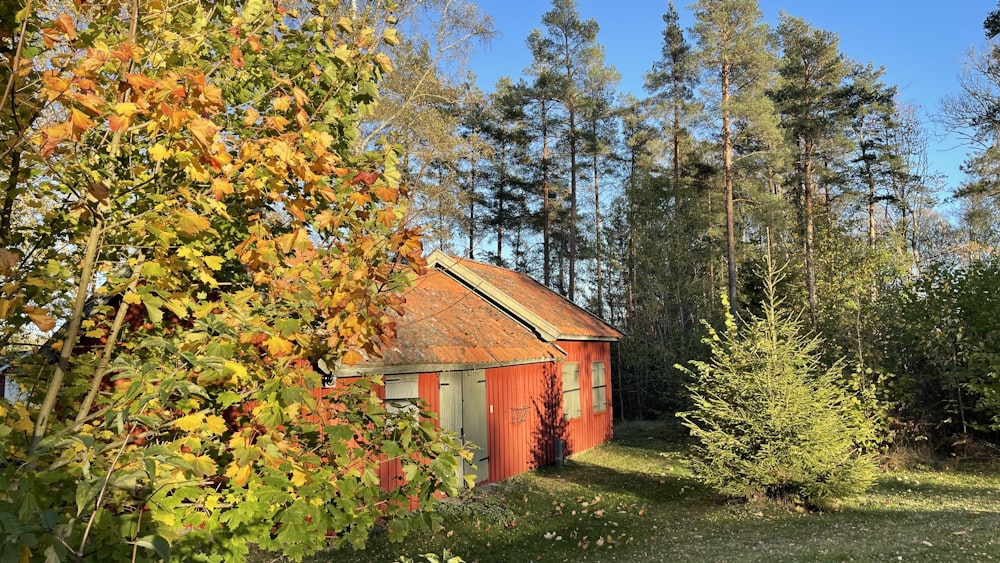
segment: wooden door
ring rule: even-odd
[[[458,434],[463,445],[473,446],[473,464],[464,461],[457,471],[459,479],[466,475],[476,475],[475,481],[480,482],[489,479],[489,460],[487,444],[487,416],[485,370],[469,370],[466,371],[442,372],[439,377],[440,419],[441,429]]]

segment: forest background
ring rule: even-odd
[[[858,60],[841,48],[837,29],[820,29],[796,17],[794,5],[779,13],[764,13],[755,2],[736,2],[729,35],[711,32],[722,24],[706,17],[714,2],[664,7],[657,53],[630,52],[630,68],[648,59],[641,93],[622,84],[620,74],[606,60],[601,22],[580,11],[575,2],[553,2],[539,22],[526,22],[520,11],[504,8],[502,20],[535,27],[515,51],[518,39],[505,38],[494,48],[487,3],[476,19],[465,14],[454,22],[484,22],[462,28],[486,55],[452,41],[449,51],[428,40],[421,52],[437,65],[439,90],[405,125],[411,140],[410,172],[418,188],[414,219],[424,226],[427,245],[524,271],[624,330],[615,412],[626,419],[670,415],[685,403],[684,381],[672,365],[704,356],[702,318],[718,327],[722,317],[720,292],[727,293],[733,312],[753,312],[762,299],[759,267],[768,241],[792,268],[780,295],[793,310],[802,309],[815,333],[823,337],[825,360],[847,359],[855,388],[881,400],[880,406],[946,434],[989,433],[996,421],[988,398],[995,383],[993,361],[985,357],[993,330],[988,315],[996,236],[992,108],[997,89],[988,4],[966,23],[969,37],[940,39],[946,45],[931,62],[890,41],[883,49],[895,62],[905,61],[904,77],[921,67],[949,77],[929,86],[891,83],[881,60]],[[500,73],[497,61],[522,56],[527,66],[482,88],[474,72],[482,56],[487,77]],[[915,38],[921,35],[913,16],[902,17],[888,27],[912,25]],[[618,15],[613,41],[620,44],[622,15]],[[943,28],[959,27],[948,13]],[[912,89],[922,98],[919,106],[907,95]],[[724,61],[730,75],[723,87]],[[459,4],[442,3],[443,13]],[[928,101],[928,91],[943,93]]]

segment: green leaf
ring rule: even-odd
[[[221,408],[224,409],[242,400],[241,394],[235,392],[229,391],[225,391],[218,395],[217,399]]]
[[[280,319],[275,322],[275,328],[279,330],[281,336],[287,338],[300,331],[300,325],[298,319]]]
[[[162,266],[158,262],[148,261],[143,264],[140,273],[142,277],[153,279],[161,277],[166,273]]]
[[[171,552],[170,544],[162,537],[158,535],[148,535],[138,539],[134,543],[138,546],[155,552],[158,557],[163,560],[169,560]]]

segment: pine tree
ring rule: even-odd
[[[569,211],[567,240],[568,250],[568,289],[567,296],[571,301],[575,299],[576,271],[578,256],[578,214],[577,182],[580,153],[583,141],[581,114],[585,103],[587,74],[601,54],[595,39],[600,27],[594,19],[581,20],[574,0],[552,0],[552,9],[543,15],[542,22],[545,26],[545,35],[536,29],[528,38],[528,43],[535,59],[536,66],[544,66],[551,81],[555,98],[563,108],[566,124],[564,141],[567,149],[569,179]]]
[[[773,94],[790,144],[795,155],[795,180],[802,238],[804,245],[804,270],[811,322],[814,329],[818,323],[818,303],[815,249],[815,218],[817,214],[815,199],[819,164],[827,156],[822,149],[830,140],[843,135],[845,118],[842,101],[847,68],[839,51],[837,36],[831,32],[815,29],[799,18],[791,17],[782,13],[777,35],[784,53],[779,64],[780,85]]]
[[[692,369],[676,366],[692,378],[693,409],[677,414],[697,439],[695,470],[701,480],[722,494],[750,499],[765,498],[791,501],[822,507],[840,497],[865,490],[874,480],[874,460],[857,445],[870,440],[874,432],[871,421],[860,413],[858,405],[840,384],[842,363],[824,369],[818,358],[822,340],[802,335],[802,320],[782,311],[782,300],[776,296],[776,287],[783,277],[766,256],[766,271],[762,280],[765,290],[762,315],[738,326],[730,315],[722,334],[711,328],[705,341],[712,351],[709,361],[691,361]]]
[[[723,201],[725,208],[728,296],[731,315],[736,318],[739,305],[737,291],[736,227],[734,201],[736,164],[739,159],[764,149],[777,141],[777,122],[771,102],[764,94],[775,65],[771,34],[767,24],[762,22],[762,15],[756,0],[700,0],[695,6],[696,23],[693,29],[698,46],[697,56],[702,66],[716,81],[715,117],[718,121],[723,167]]]

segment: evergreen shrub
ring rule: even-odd
[[[832,506],[837,499],[867,489],[875,478],[874,457],[860,447],[874,432],[871,420],[863,414],[860,404],[842,385],[842,362],[824,368],[819,359],[820,338],[804,336],[802,319],[781,310],[782,301],[775,297],[775,287],[782,274],[769,265],[761,316],[752,315],[740,325],[729,315],[722,333],[710,327],[706,342],[711,352],[709,361],[690,361],[691,368],[676,366],[691,377],[692,409],[677,414],[698,441],[696,448],[695,474],[706,484],[724,495],[749,499],[766,498],[800,503],[814,507]]]

